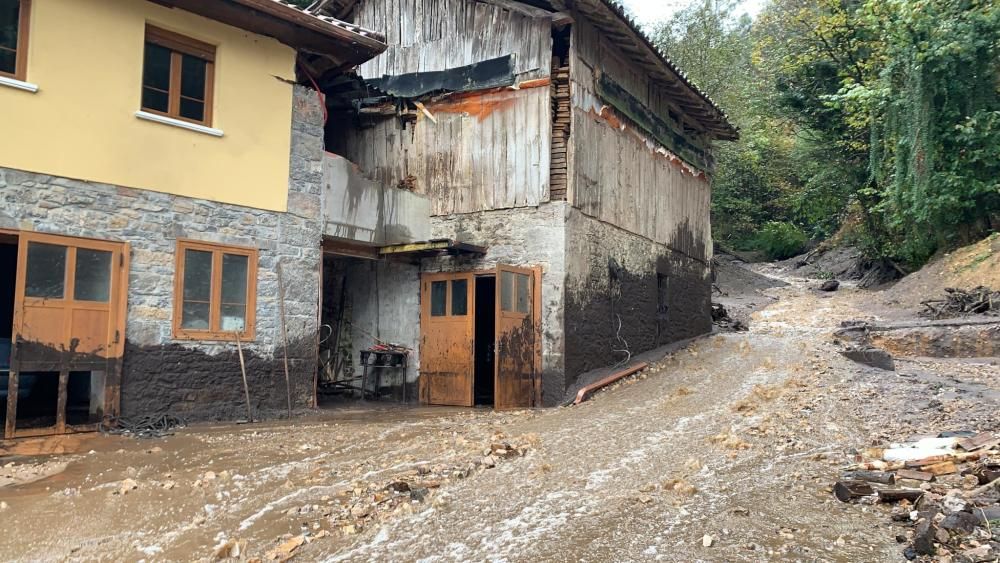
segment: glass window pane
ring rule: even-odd
[[[531,278],[528,274],[517,274],[517,312],[522,313],[530,313],[531,290],[530,286]]]
[[[169,90],[170,81],[171,51],[164,47],[150,43],[145,43],[143,75],[143,86],[155,88],[155,89],[165,91]]]
[[[222,261],[222,303],[227,304],[236,304],[241,305],[246,304],[248,279],[248,271],[249,257],[241,255],[224,254]]]
[[[63,246],[38,243],[28,243],[28,251],[26,273],[25,295],[29,297],[62,299],[64,294],[66,254],[67,247]]]
[[[452,305],[451,314],[454,316],[466,316],[468,313],[468,284],[467,280],[452,280],[451,287],[452,292],[451,297]]]
[[[514,290],[515,276],[513,272],[501,271],[501,278],[500,288],[501,310],[504,311],[514,311]]]
[[[184,301],[198,301],[207,302],[211,299],[212,252],[187,249],[185,253],[184,264],[183,297]]]
[[[446,316],[447,312],[446,305],[447,282],[443,281],[434,281],[431,286],[431,316],[438,317]]]
[[[82,301],[89,301],[107,303],[110,298],[112,252],[106,251],[77,248],[76,255],[74,293],[74,299]]]
[[[221,310],[221,330],[231,332],[238,331],[242,332],[245,328],[246,316],[246,306],[242,304],[223,304]]]
[[[183,98],[180,101],[180,115],[185,118],[198,121],[204,121],[204,103],[200,101],[196,101]]]
[[[200,302],[184,302],[182,309],[182,318],[181,327],[186,329],[203,330],[207,330],[210,328],[209,323],[209,304]]]
[[[205,100],[205,95],[206,71],[207,62],[194,56],[184,54],[182,58],[181,91],[181,96],[198,100]]]
[[[10,74],[14,74],[16,70],[16,52],[11,50],[7,50],[0,48],[0,72],[4,72]]]
[[[8,0],[0,0],[0,48],[16,49],[18,38],[19,16],[20,2],[16,0],[12,1]]]
[[[166,92],[162,92],[148,88],[143,88],[142,103],[142,108],[149,109],[161,112],[167,112],[169,108],[169,97]]]

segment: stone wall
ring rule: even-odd
[[[565,255],[566,243],[565,219],[570,207],[564,202],[551,202],[538,207],[499,210],[431,218],[433,238],[448,238],[487,247],[486,256],[443,257],[424,261],[423,272],[493,270],[499,263],[514,266],[541,266],[543,271],[542,282],[542,376],[543,398],[546,405],[558,404],[566,390],[563,375],[563,285],[566,273]]]
[[[711,331],[711,282],[709,265],[659,244],[588,216],[574,209],[567,222],[566,253],[565,369],[567,385],[571,385],[580,375],[590,370],[615,364],[627,357],[626,350],[635,355],[657,347]]]
[[[185,238],[259,248],[255,340],[245,345],[251,400],[258,417],[279,414],[286,406],[278,298],[277,263],[283,265],[293,402],[296,409],[311,405],[316,361],[321,253],[321,197],[323,138],[322,108],[313,92],[296,86],[293,105],[291,171],[288,187],[288,213],[279,213],[133,189],[0,168],[0,227],[128,242],[131,249],[122,398],[122,415],[131,416],[170,412],[193,420],[242,418],[246,411],[238,358],[233,343],[179,341],[172,338],[172,317],[176,239]]]

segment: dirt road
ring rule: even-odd
[[[342,411],[288,424],[189,429],[167,439],[139,442],[118,438],[86,437],[75,454],[0,462],[0,480],[18,481],[0,489],[0,555],[3,559],[192,560],[235,554],[245,558],[294,555],[296,560],[365,561],[898,561],[902,552],[886,514],[876,507],[840,504],[828,488],[856,448],[921,432],[962,429],[994,429],[1000,370],[994,361],[968,361],[958,369],[943,360],[900,361],[896,374],[863,367],[840,356],[830,336],[842,320],[866,317],[851,289],[825,296],[795,284],[767,291],[780,300],[754,315],[750,332],[710,336],[668,356],[651,369],[577,407],[514,413],[433,409]]]

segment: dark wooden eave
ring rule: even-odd
[[[325,16],[314,15],[276,0],[150,0],[162,5],[187,11],[258,34],[270,37],[298,50],[328,57],[341,67],[346,68],[357,66],[385,51],[384,37],[377,33]]]

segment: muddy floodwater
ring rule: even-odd
[[[831,335],[844,320],[870,317],[850,287],[830,296],[795,283],[767,291],[777,300],[753,315],[749,332],[711,335],[667,356],[647,370],[576,407],[499,413],[483,410],[381,407],[342,407],[288,423],[191,427],[165,439],[139,441],[120,437],[78,436],[42,445],[51,455],[6,457],[0,463],[0,558],[7,560],[192,561],[226,557],[320,561],[901,561],[902,549],[884,507],[841,504],[829,489],[857,448],[931,431],[995,428],[1000,370],[994,360],[899,360],[896,372],[884,372],[854,363],[840,355]]]

